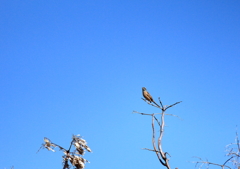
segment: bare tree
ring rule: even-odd
[[[87,146],[87,142],[78,135],[73,135],[72,138],[72,142],[71,140],[70,146],[68,150],[52,142],[48,138],[44,137],[44,142],[40,148],[37,152],[37,153],[42,149],[46,148],[47,150],[55,152],[54,148],[55,149],[57,146],[64,154],[64,156],[62,156],[63,160],[63,169],[68,169],[72,166],[69,165],[69,160],[74,169],[82,169],[85,167],[85,163],[90,161],[88,161],[82,157],[84,154],[86,149],[89,152],[91,152],[91,149]],[[75,149],[72,151],[71,152],[72,145],[74,145]]]
[[[181,101],[173,104],[164,106],[161,101],[159,97],[158,99],[160,104],[157,104],[152,97],[145,87],[142,88],[142,93],[144,98],[142,98],[144,101],[150,105],[160,109],[162,113],[155,113],[151,114],[136,112],[138,111],[133,111],[133,113],[137,113],[143,115],[151,116],[152,118],[152,141],[153,149],[143,148],[147,150],[157,153],[156,154],[160,163],[168,169],[170,169],[169,160],[170,159],[166,156],[168,155],[170,156],[169,152],[163,151],[162,144],[162,142],[165,124],[164,118],[165,116],[166,115],[174,116],[179,118],[178,116],[171,114],[166,114],[167,109],[172,107],[180,103],[181,103]],[[240,169],[240,144],[238,136],[238,134],[236,131],[236,137],[235,142],[228,145],[226,147],[227,154],[225,155],[229,158],[222,164],[221,164],[210,162],[199,157],[194,157],[199,159],[198,160],[192,163],[196,163],[195,167],[201,168],[205,165],[208,169],[210,165],[220,166],[223,169],[227,168],[229,169],[233,169],[228,164],[232,164],[233,168],[238,169]],[[155,134],[156,129],[155,124],[156,122],[157,124],[160,129],[158,138],[156,138],[156,132]],[[157,118],[157,115],[161,115],[160,118]]]
[[[172,107],[180,103],[181,103],[181,101],[179,102],[173,103],[175,104],[163,106],[162,102],[159,97],[158,99],[160,104],[158,104],[154,101],[152,97],[147,91],[145,87],[142,88],[143,96],[145,98],[142,98],[144,101],[150,105],[160,109],[161,111],[161,113],[156,113],[150,114],[142,113],[135,111],[132,113],[137,113],[143,115],[152,116],[152,141],[153,149],[143,148],[146,150],[152,151],[155,152],[160,163],[168,169],[170,169],[169,158],[166,156],[171,154],[167,153],[169,152],[163,151],[162,145],[162,142],[165,124],[165,120],[164,119],[165,115],[175,116],[178,117],[178,116],[171,114],[167,114],[165,113],[167,109]],[[155,121],[160,129],[158,138],[156,140],[155,132],[156,128],[155,125]],[[156,116],[157,115],[161,115],[159,120]]]
[[[206,166],[208,169],[210,165],[213,165],[221,167],[223,169],[227,168],[231,169],[232,168],[228,165],[227,165],[228,163],[232,164],[233,168],[240,169],[240,144],[238,136],[238,134],[236,131],[236,138],[234,143],[231,143],[226,146],[226,150],[227,152],[226,156],[229,158],[222,164],[219,164],[210,162],[207,160],[203,160],[203,159],[199,157],[194,157],[199,159],[199,161],[196,161],[192,162],[197,164],[194,166],[198,166],[199,169],[205,166]]]

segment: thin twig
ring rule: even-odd
[[[240,146],[238,136],[238,132],[236,130],[236,136],[238,149],[238,152],[240,152]]]
[[[141,148],[144,150],[152,151],[158,153],[160,151],[156,151],[151,149],[145,148]]]
[[[131,112],[134,113],[135,113],[143,115],[147,115],[152,116],[152,114],[142,113],[135,111]]]
[[[140,112],[134,111],[131,113],[135,113],[143,115],[147,115],[152,116],[152,114],[142,113]],[[179,118],[180,120],[184,120],[183,119],[176,115],[172,114],[164,114],[166,115],[173,116]],[[156,115],[161,114],[163,113],[154,113]]]
[[[180,120],[184,120],[183,119],[176,115],[172,114],[164,114],[166,115],[173,116],[179,118]]]
[[[74,141],[74,139],[72,139],[70,146],[68,150],[68,152],[69,152]]]
[[[183,101],[178,101],[180,102],[177,102],[171,105],[166,107],[165,110],[166,110],[171,107],[175,106],[177,104],[181,103]]]
[[[158,97],[158,99],[162,108],[164,107],[161,100],[160,101],[160,97]]]
[[[210,165],[214,165],[219,166],[223,168],[226,167],[230,169],[232,168],[228,166],[224,164],[224,165],[219,164],[206,161],[203,160],[199,157],[195,157],[193,158],[198,158],[200,161],[193,162],[195,161],[192,162],[197,164],[195,166],[199,163],[202,164],[199,168],[200,168],[205,164]]]
[[[157,108],[160,108],[161,110],[161,107],[159,107],[156,105],[151,103],[144,98],[141,99],[143,100],[148,104]]]
[[[43,144],[36,153],[37,154],[44,146]]]
[[[157,122],[160,127],[161,125],[157,118],[154,116],[154,117]]]
[[[232,157],[234,156],[231,157],[227,160],[224,162],[223,166],[230,160],[235,157]]]
[[[165,156],[168,154],[171,158],[171,155],[167,152],[165,152]]]

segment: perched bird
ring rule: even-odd
[[[152,102],[158,106],[159,107],[160,107],[153,99],[151,95],[150,95],[145,87],[142,87],[142,91],[143,97],[151,103]]]

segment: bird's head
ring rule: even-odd
[[[142,87],[142,91],[148,90],[144,87]]]

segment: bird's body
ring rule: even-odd
[[[151,95],[150,95],[145,87],[142,87],[142,91],[143,97],[151,103],[152,102],[158,106],[159,107],[160,107],[153,99]]]
[[[152,101],[153,103],[153,99],[151,95],[150,95],[145,87],[142,87],[142,91],[143,97],[151,103]]]

